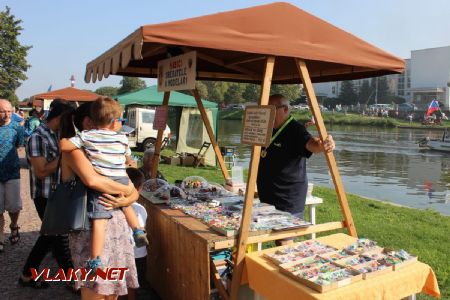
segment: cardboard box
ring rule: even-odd
[[[164,163],[171,165],[180,165],[180,157],[178,156],[173,156],[171,157],[164,157]]]

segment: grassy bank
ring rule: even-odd
[[[443,125],[437,126],[423,125],[419,122],[412,122],[411,124],[407,121],[398,119],[362,116],[358,114],[347,113],[349,114],[326,112],[322,112],[322,116],[326,124],[343,125],[368,126],[383,127],[399,127],[418,128],[427,129],[434,128],[441,129],[450,127],[450,121],[444,121]],[[233,110],[229,109],[219,111],[219,120],[241,120],[243,116],[243,110]],[[305,123],[311,119],[311,113],[308,111],[297,111],[293,110],[292,115],[299,121]]]
[[[348,194],[348,199],[359,236],[373,239],[383,246],[398,249],[404,249],[418,256],[419,260],[430,265],[436,274],[443,299],[450,299],[450,265],[448,257],[450,246],[450,217],[443,216],[432,210],[419,210],[397,206]],[[318,223],[341,220],[342,218],[337,198],[334,190],[323,187],[315,187],[313,194],[324,199],[324,203],[318,206],[316,212]],[[198,168],[182,167],[160,164],[160,170],[169,181],[173,182],[191,175],[200,175],[209,181],[222,183],[223,179],[219,170],[211,168]],[[433,299],[433,298],[421,295],[418,299]]]

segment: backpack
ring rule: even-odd
[[[35,128],[31,128],[31,121],[30,123],[31,117],[30,117],[26,119],[24,125],[24,134],[25,138],[26,138],[30,137],[33,132],[34,132]]]

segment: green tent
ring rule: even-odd
[[[164,92],[157,92],[157,85],[155,85],[137,91],[128,93],[114,97],[124,106],[129,105],[136,105],[155,106],[162,105],[163,100]],[[194,97],[181,93],[174,91],[170,92],[169,106],[176,107],[197,107],[197,105]],[[214,124],[212,124],[215,129],[217,125],[218,106],[216,103],[204,100],[201,101],[206,109],[210,109],[212,112]]]

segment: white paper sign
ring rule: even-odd
[[[269,146],[271,138],[275,113],[275,107],[271,105],[265,106],[247,106],[245,110],[243,127],[241,137],[241,142],[245,144],[264,146]]]
[[[159,61],[158,64],[158,91],[187,90],[191,90],[195,89],[196,69],[196,53],[197,52],[193,51],[188,53],[167,59]]]

